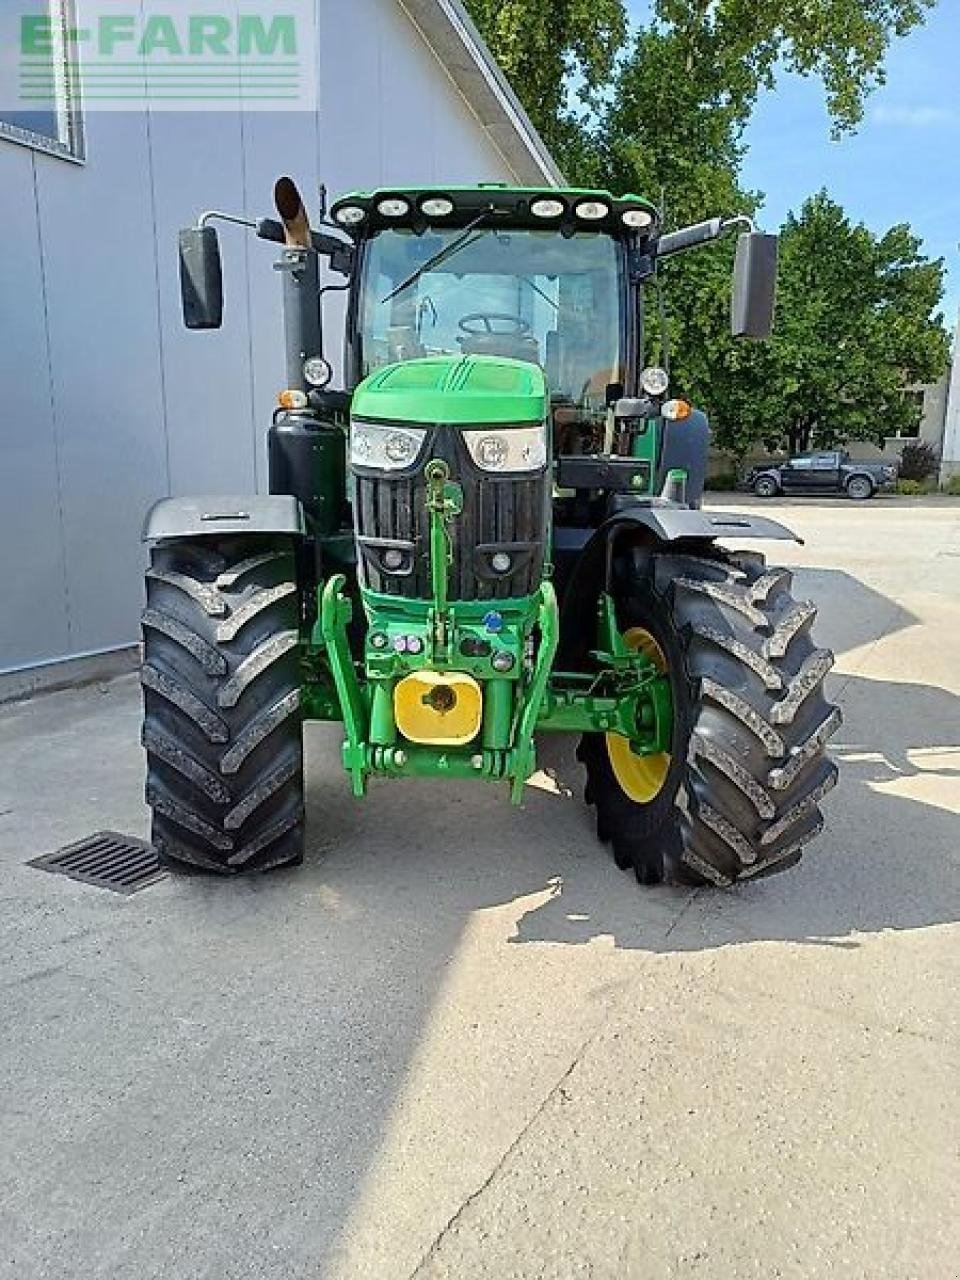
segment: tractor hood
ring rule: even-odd
[[[369,420],[443,425],[543,423],[549,410],[549,397],[544,374],[539,365],[509,358],[470,355],[423,358],[381,367],[357,386],[352,399],[352,416]]]

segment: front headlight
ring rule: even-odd
[[[544,468],[547,460],[547,447],[546,426],[541,425],[529,427],[514,427],[501,430],[463,430],[463,437],[472,460],[482,470],[492,472],[517,472],[534,471]]]
[[[658,366],[649,366],[642,371],[640,379],[641,388],[650,396],[661,396],[665,394],[669,385],[669,376],[666,370]]]
[[[410,467],[416,461],[427,433],[425,429],[395,426],[369,422],[354,421],[351,425],[350,436],[350,461],[352,465],[383,471],[401,470]]]

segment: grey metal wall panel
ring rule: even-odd
[[[168,478],[163,427],[154,240],[145,115],[92,113],[87,123],[89,167],[81,168],[41,154],[36,157],[39,216],[43,247],[54,404],[58,432],[66,563],[70,594],[71,648],[82,653],[132,641],[141,589],[138,538],[144,508]]]
[[[70,650],[60,518],[56,452],[45,329],[43,281],[37,222],[32,152],[22,148],[0,145],[0,340],[0,671],[53,658]]]
[[[242,127],[237,113],[154,113],[150,120],[152,172],[156,212],[156,234],[166,416],[170,461],[170,492],[176,495],[203,492],[243,492],[254,487],[248,303],[247,232],[241,228],[217,223],[223,263],[225,307],[223,329],[211,332],[190,332],[183,328],[179,288],[177,232],[208,209],[244,212]]]

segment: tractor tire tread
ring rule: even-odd
[[[813,604],[793,599],[790,571],[767,568],[762,558],[747,558],[717,550],[692,556],[672,551],[635,553],[616,596],[621,625],[642,625],[658,617],[667,629],[665,640],[682,669],[686,708],[674,794],[646,805],[632,803],[618,788],[606,757],[602,734],[585,735],[579,753],[587,768],[587,790],[597,810],[598,834],[612,844],[617,865],[632,865],[641,881],[665,880],[723,886],[784,870],[798,861],[803,846],[822,830],[821,802],[838,781],[837,767],[826,754],[827,742],[843,721],[839,710],[826,700],[823,682],[834,662],[830,651],[816,646],[809,635],[817,612]]]
[[[303,861],[304,801],[299,655],[299,600],[292,543],[267,534],[167,540],[154,546],[147,576],[147,607],[143,615],[144,660],[141,671],[144,699],[143,742],[147,755],[146,799],[153,812],[152,839],[163,860],[229,875]]]

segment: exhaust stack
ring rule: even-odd
[[[304,360],[322,353],[318,256],[313,246],[310,224],[300,192],[292,179],[285,176],[276,181],[274,192],[275,205],[284,229],[285,244],[280,261],[275,267],[283,273],[283,304],[288,388],[308,392],[309,388],[303,373]]]
[[[275,206],[284,228],[286,246],[307,249],[312,247],[310,223],[300,193],[294,181],[289,176],[283,176],[275,183],[274,194]]]

